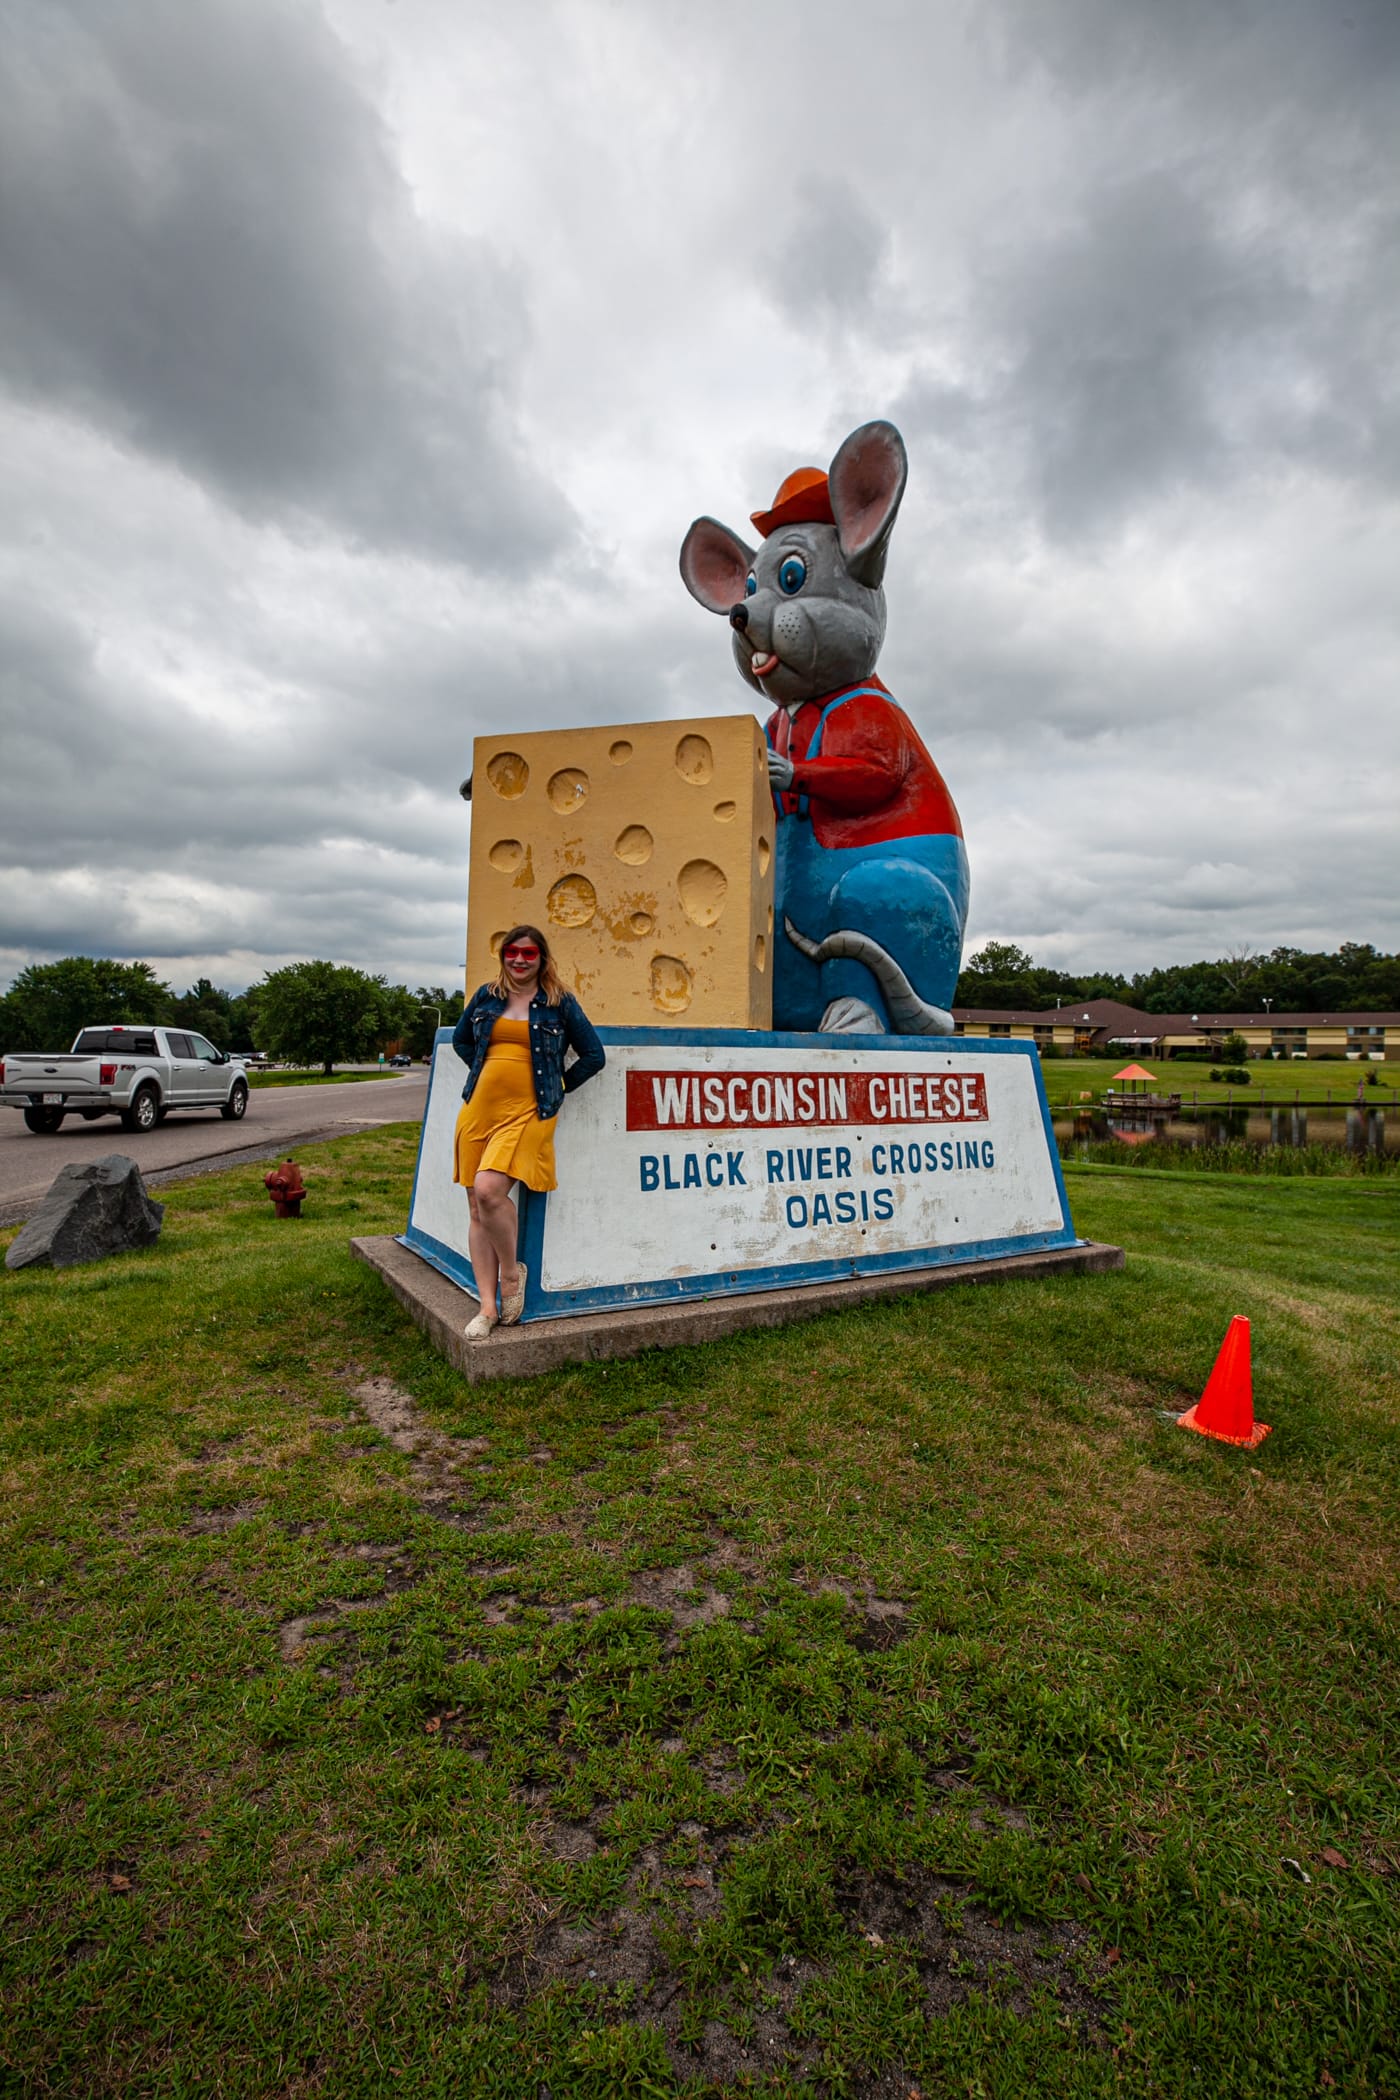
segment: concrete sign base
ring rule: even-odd
[[[1089,1241],[1050,1251],[710,1299],[672,1301],[497,1329],[485,1343],[467,1342],[464,1330],[476,1301],[393,1236],[352,1239],[351,1254],[374,1269],[438,1351],[471,1383],[552,1373],[570,1364],[625,1359],[650,1349],[691,1345],[754,1328],[774,1328],[909,1292],[1118,1270],[1125,1264],[1121,1248]]]
[[[555,1138],[559,1187],[550,1195],[521,1194],[521,1253],[529,1269],[524,1324],[924,1271],[1077,1248],[1037,1057],[1028,1042],[947,1037],[805,1035],[736,1030],[602,1029],[608,1067],[563,1106]],[[437,1039],[405,1246],[470,1293],[467,1192],[452,1181],[453,1133],[465,1071],[444,1030]]]

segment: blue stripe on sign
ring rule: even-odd
[[[533,1287],[540,1250],[526,1246],[525,1259],[532,1264],[524,1320],[565,1317],[689,1299],[752,1294],[784,1287],[946,1267],[1085,1244],[1069,1229],[1058,1232],[962,1243],[946,1247],[909,1250],[851,1260],[799,1263],[638,1283],[622,1287],[605,1286],[582,1291],[550,1293]],[[398,1236],[398,1242],[421,1256],[475,1299],[470,1267],[464,1257],[426,1233],[409,1231]]]

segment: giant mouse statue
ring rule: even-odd
[[[969,891],[968,864],[958,815],[942,778],[910,720],[874,673],[887,622],[882,581],[888,545],[908,474],[901,434],[887,421],[874,421],[847,436],[826,473],[807,467],[787,476],[769,511],[752,514],[763,543],[756,555],[732,530],[706,516],[691,524],[680,554],[681,577],[699,604],[729,620],[739,673],[776,707],[767,724],[770,782],[777,814],[776,890],[786,938],[774,944],[774,1027],[794,1031],[947,1034],[955,1027],[949,1008],[958,976]]]

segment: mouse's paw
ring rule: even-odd
[[[868,1003],[851,996],[843,996],[829,1003],[819,1023],[819,1033],[862,1033],[885,1034],[890,1032],[887,1024]]]

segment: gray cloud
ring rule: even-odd
[[[870,311],[888,255],[889,233],[846,179],[826,173],[807,175],[798,185],[788,222],[770,253],[765,279],[779,306],[798,326],[809,323],[844,325]]]
[[[344,48],[315,9],[260,0],[57,0],[41,9],[13,5],[0,51],[0,358],[13,383],[36,399],[56,401],[203,479],[252,516],[321,519],[376,543],[405,544],[451,559],[518,570],[559,547],[571,523],[565,502],[529,460],[515,430],[513,373],[529,340],[520,279],[482,242],[430,231],[416,214],[383,121],[367,101]]]
[[[1244,0],[1228,9],[1195,0],[1165,11],[1141,0],[1077,0],[1049,9],[1007,0],[1014,69],[1046,67],[1094,145],[1060,205],[1060,223],[994,241],[980,315],[1004,378],[975,426],[980,440],[1000,415],[1018,432],[1050,530],[1111,529],[1159,493],[1195,487],[1206,500],[1223,481],[1309,471],[1400,487],[1400,278],[1393,265],[1400,228],[1394,113],[1400,66],[1400,14],[1385,0],[1329,11],[1292,0]]]

